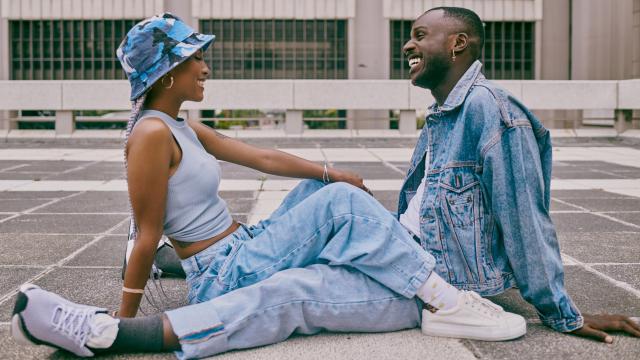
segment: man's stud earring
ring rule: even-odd
[[[452,61],[455,62],[456,60],[456,56],[455,49],[452,49]]]

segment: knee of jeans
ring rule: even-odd
[[[350,184],[343,182],[338,182],[329,184],[324,188],[331,193],[333,199],[343,199],[351,201],[355,199],[363,199],[368,202],[370,196],[360,189]]]
[[[301,189],[312,189],[316,190],[321,188],[325,186],[323,182],[318,180],[310,179],[305,179],[300,182],[296,187],[296,188]]]

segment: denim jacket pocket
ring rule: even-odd
[[[449,217],[453,225],[457,227],[472,226],[475,218],[474,203],[477,202],[476,195],[474,190],[479,186],[479,182],[471,170],[466,168],[452,168],[444,170],[440,178],[441,195],[443,193],[442,205],[445,216]]]
[[[438,198],[441,216],[440,221],[442,225],[446,245],[449,250],[446,254],[447,260],[453,268],[466,270],[458,272],[452,282],[461,284],[482,282],[485,280],[484,273],[481,268],[484,261],[482,258],[481,229],[479,222],[479,182],[473,171],[473,167],[457,167],[444,169],[439,180]]]

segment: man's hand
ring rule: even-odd
[[[584,325],[582,328],[575,330],[571,333],[579,336],[592,338],[609,344],[613,342],[613,337],[606,333],[605,331],[618,331],[626,333],[636,337],[640,337],[640,323],[628,317],[621,315],[610,315],[606,314],[598,315],[591,315],[583,314],[584,321]]]
[[[356,173],[349,171],[342,170],[338,170],[333,168],[334,169],[330,169],[330,180],[334,182],[345,182],[355,186],[363,190],[373,196],[372,192],[364,185],[362,177]]]

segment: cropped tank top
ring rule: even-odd
[[[153,110],[144,110],[141,114],[137,124],[150,117],[159,118],[168,126],[182,151],[182,158],[175,173],[169,178],[164,221],[164,234],[173,239],[185,242],[192,242],[209,239],[225,231],[232,223],[232,219],[229,213],[226,202],[219,196],[218,191],[221,178],[221,168],[216,158],[207,152],[201,144],[192,128],[183,120],[177,120],[162,112]]]

